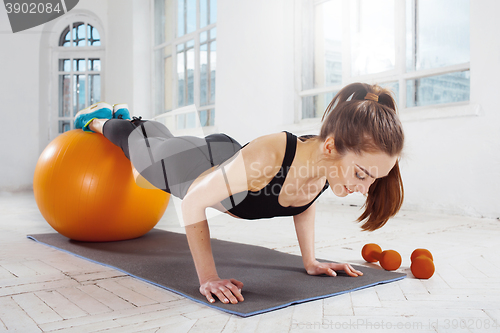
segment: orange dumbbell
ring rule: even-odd
[[[410,267],[413,274],[416,278],[423,279],[428,279],[434,274],[435,268],[433,261],[433,257],[429,250],[423,249],[417,249],[412,252],[410,259],[412,263]]]
[[[398,269],[400,267],[402,260],[400,255],[397,251],[391,250],[386,250],[382,252],[381,248],[376,244],[370,243],[365,245],[362,249],[362,255],[364,259],[368,262],[375,262],[379,261],[380,264],[384,269],[389,271]]]

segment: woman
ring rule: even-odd
[[[223,303],[237,303],[244,300],[241,294],[243,283],[234,279],[221,279],[217,273],[211,249],[209,229],[205,213],[206,208],[213,207],[239,218],[252,219],[280,216],[293,216],[298,240],[305,268],[308,274],[337,276],[335,271],[342,270],[352,277],[363,275],[349,264],[321,263],[314,258],[314,238],[315,200],[329,186],[336,195],[342,197],[357,191],[366,195],[365,210],[357,221],[365,221],[361,228],[372,231],[378,229],[400,210],[403,199],[403,188],[398,162],[403,147],[404,135],[390,92],[378,86],[356,83],[344,87],[333,99],[326,110],[319,135],[300,138],[286,132],[268,135],[256,139],[241,148],[237,142],[223,134],[211,135],[204,139],[189,137],[175,137],[161,124],[136,118],[131,121],[110,118],[130,118],[127,111],[118,106],[113,113],[109,107],[93,107],[78,112],[74,127],[102,134],[121,148],[140,174],[154,185],[183,199],[182,210],[187,238],[200,282],[200,291],[212,304],[216,296]]]

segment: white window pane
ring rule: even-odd
[[[73,32],[72,30],[73,35],[74,45],[77,46],[86,46],[85,40],[86,36],[85,31],[85,24],[81,22],[78,22],[73,24]]]
[[[165,26],[166,22],[165,9],[165,0],[154,0],[154,35],[155,45],[159,45],[165,41]]]
[[[156,50],[155,53],[154,85],[155,99],[155,115],[158,115],[173,109],[173,96],[174,94],[173,87],[175,83],[173,80],[177,80],[174,73],[175,69],[173,68],[172,57],[172,46],[170,45],[162,49]],[[179,52],[176,56],[183,58],[183,52]]]
[[[470,71],[462,71],[464,72],[459,72],[440,75],[412,80],[407,80],[407,107],[422,106],[428,105],[468,101],[470,97]]]
[[[89,59],[88,62],[88,70],[91,71],[95,71],[97,72],[101,70],[101,63],[100,59]]]
[[[74,105],[73,103],[74,116],[80,110],[84,109],[86,106],[86,82],[85,75],[73,75],[74,80],[73,85],[73,99]]]
[[[302,97],[302,118],[315,118],[322,117],[327,107],[330,103],[335,95],[336,95],[337,91],[333,92],[329,92],[313,96]]]
[[[199,111],[200,125],[203,127],[210,126],[214,126],[214,123],[215,109],[208,109],[210,110],[205,110]]]
[[[318,87],[334,85],[338,85],[342,83],[342,2],[339,0],[334,0],[315,6],[314,48],[314,87]],[[309,89],[313,87],[310,82],[305,88]],[[304,52],[310,52],[308,49]]]
[[[192,112],[185,115],[186,117],[186,128],[195,128],[196,126],[196,113]]]
[[[175,2],[168,0],[155,0],[154,5],[154,33],[155,45],[161,44],[174,38],[175,28],[173,23],[174,15]],[[183,28],[183,22],[182,25]]]
[[[86,46],[85,39],[86,36],[85,31],[85,26],[86,25],[82,24],[78,26],[77,31],[77,36],[79,41],[77,45],[78,46]]]
[[[73,46],[71,44],[71,31],[69,25],[63,32],[61,37],[60,40],[59,46],[69,47]]]
[[[214,126],[215,124],[214,119],[215,121],[215,109],[211,109],[209,113],[209,119],[208,126]]]
[[[399,105],[399,82],[395,81],[394,82],[390,82],[378,84],[382,87],[391,91],[392,93],[392,97],[393,97],[395,101],[397,106]]]
[[[99,33],[97,29],[90,25],[87,25],[87,35],[89,46],[97,46],[101,45],[100,42],[100,37]]]
[[[85,71],[86,69],[85,63],[85,59],[74,59],[73,62],[73,71]]]
[[[88,78],[89,80],[88,85],[89,95],[88,99],[88,104],[86,105],[91,105],[101,101],[101,77],[98,73],[93,75],[89,75]]]
[[[209,110],[201,110],[203,111],[199,111],[200,126],[201,125],[203,127],[208,126],[208,114]]]
[[[59,71],[70,72],[71,70],[71,60],[69,59],[59,59]]]
[[[185,66],[184,51],[182,51],[177,53],[177,75],[178,97],[178,106],[184,106],[186,102],[185,93],[186,95],[186,91],[185,84],[186,86],[185,73]]]
[[[168,41],[172,40],[175,36],[175,27],[174,23],[175,11],[175,2],[173,1],[168,0],[165,4],[165,13],[164,18],[165,16],[164,31],[164,41]]]
[[[407,42],[407,67],[408,71],[427,69],[434,68],[468,62],[470,58],[469,7],[469,0],[442,0],[438,1],[424,0],[418,0],[417,7],[414,1],[407,0]]]
[[[70,75],[59,75],[59,117],[67,117],[71,116],[71,94],[70,79]]]
[[[208,1],[210,0],[199,0],[200,2],[200,28],[202,28],[208,25]]]
[[[186,115],[184,114],[180,114],[176,116],[176,128],[179,129],[185,129],[186,127]]]
[[[172,78],[172,57],[168,56],[164,61],[164,112],[169,111],[173,109],[173,98],[172,93],[173,89]]]
[[[208,51],[207,44],[201,44],[200,47],[200,105],[202,106],[208,104],[207,97],[209,75],[208,70],[209,72],[208,63]]]
[[[69,120],[59,120],[58,123],[58,131],[59,133],[63,133],[70,130],[71,129],[71,125]]]
[[[187,69],[187,105],[194,104],[194,81],[195,59],[195,53],[193,48],[190,49],[186,51]]]
[[[361,0],[350,2],[351,18],[350,34],[351,48],[351,70],[352,76],[356,76],[383,72],[394,68],[395,62],[394,18],[394,0]]]
[[[186,7],[187,29],[187,33],[190,33],[196,30],[196,0],[186,0],[187,2]]]
[[[210,43],[210,78],[210,104],[211,104],[215,103],[216,73],[216,41],[214,41]]]
[[[208,33],[209,32],[205,31],[201,33],[200,34],[200,43],[203,43],[207,41],[207,37]]]
[[[184,17],[185,9],[185,0],[178,0],[177,5],[177,36],[180,37],[184,35],[185,33],[185,15]]]
[[[164,66],[163,48],[158,50],[154,51],[154,91],[155,107],[154,111],[155,115],[163,114],[165,110],[163,103],[164,98],[163,94],[164,86],[164,79],[163,74],[164,70],[163,66]]]
[[[216,23],[217,17],[217,0],[210,0],[210,24],[212,24]]]

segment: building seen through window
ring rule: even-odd
[[[304,9],[312,14],[303,16],[303,24],[302,44],[303,48],[301,75],[302,118],[311,118],[320,117],[337,91],[346,84],[357,81],[377,83],[392,90],[400,108],[407,108],[469,101],[470,89],[469,0],[445,0],[436,2],[431,0],[361,0],[348,2],[340,0],[321,1],[310,0]],[[406,44],[405,48],[397,47]]]

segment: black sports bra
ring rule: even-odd
[[[238,217],[251,220],[253,219],[270,218],[278,216],[292,216],[297,215],[303,212],[312,205],[317,198],[329,187],[328,181],[319,194],[309,203],[303,206],[297,207],[284,207],[280,205],[278,200],[280,192],[296,153],[297,143],[297,137],[286,131],[287,141],[285,155],[280,169],[274,178],[262,189],[258,191],[252,191],[236,193],[222,201],[223,206],[232,214]]]

